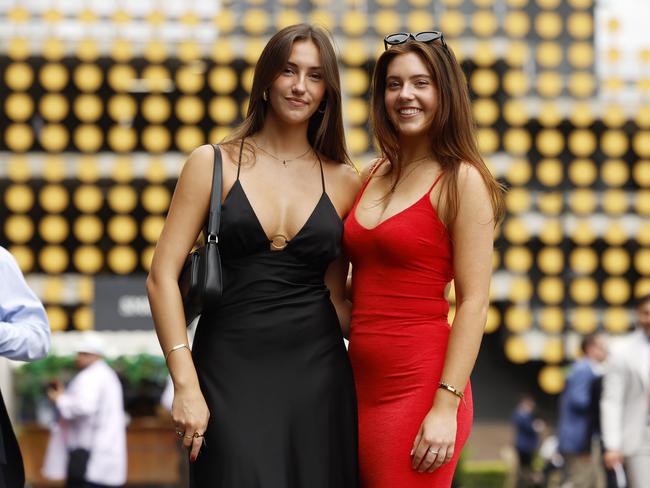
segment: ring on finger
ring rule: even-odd
[[[179,437],[182,437],[183,436],[183,432],[181,431],[176,431],[176,435]]]
[[[184,435],[184,438],[187,439],[193,439],[193,435]]]
[[[200,438],[204,437],[204,434],[202,434],[198,432],[194,432],[193,436],[191,437],[196,438]]]
[[[429,448],[428,451],[430,453],[436,456],[437,456],[439,451],[435,450],[431,448]]]

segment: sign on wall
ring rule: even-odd
[[[95,298],[94,302],[95,330],[151,330],[153,326],[152,318],[145,287],[146,275],[136,275],[132,276],[95,276]]]

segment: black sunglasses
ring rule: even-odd
[[[427,43],[431,43],[437,40],[441,41],[443,47],[447,48],[447,45],[444,39],[443,33],[439,31],[423,31],[425,32],[411,33],[403,32],[388,34],[384,39],[384,46],[386,51],[391,46],[402,44],[408,42],[409,40],[413,40],[417,42]]]

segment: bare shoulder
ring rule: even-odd
[[[390,165],[386,164],[382,164],[385,158],[375,158],[368,163],[364,168],[361,173],[361,177],[363,182],[367,181],[373,173],[379,175],[384,175],[389,169]]]
[[[194,149],[189,155],[182,168],[182,176],[185,177],[192,176],[196,174],[201,175],[204,177],[207,172],[211,173],[214,159],[214,150],[212,146],[208,144],[204,144]]]
[[[356,196],[356,192],[360,189],[363,180],[354,166],[333,161],[327,159],[323,159],[324,167],[329,180],[331,181],[335,187],[345,189],[344,192],[353,192]]]
[[[459,167],[457,184],[460,190],[460,195],[466,194],[475,196],[477,195],[488,196],[488,191],[486,183],[482,174],[474,165],[466,162],[462,162]]]
[[[457,176],[458,180],[458,194],[459,198],[458,217],[456,220],[456,226],[460,225],[464,222],[493,223],[494,219],[493,210],[493,206],[490,191],[482,173],[474,166],[468,163],[461,163]]]
[[[224,143],[220,143],[219,146],[222,151],[225,163],[229,163],[236,164],[238,157],[239,152],[241,145],[241,140],[236,140],[234,141],[229,141]]]

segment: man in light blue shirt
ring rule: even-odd
[[[13,256],[4,248],[0,246],[0,356],[15,360],[30,361],[40,359],[46,356],[49,350],[50,340],[50,330],[48,320],[43,306],[36,296],[28,286]]]
[[[47,355],[50,345],[50,329],[46,314],[42,304],[28,286],[15,260],[8,251],[0,246],[0,356],[16,360],[31,361],[43,358]],[[24,472],[21,454],[0,391],[0,486],[10,488],[24,488]]]

